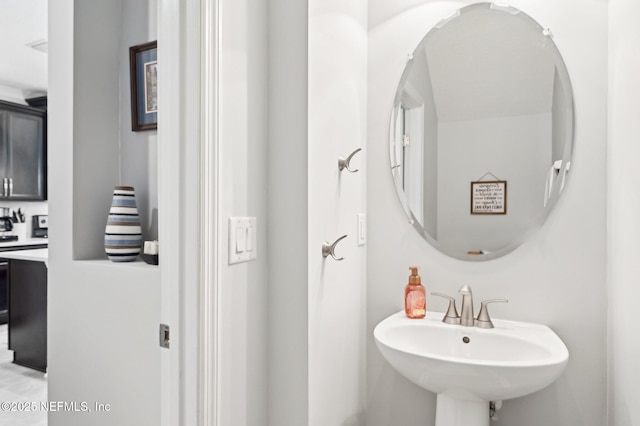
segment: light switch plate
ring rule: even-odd
[[[253,260],[257,258],[257,219],[254,217],[229,217],[229,264],[234,264]]]

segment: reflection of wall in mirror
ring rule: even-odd
[[[552,99],[552,104],[551,108],[552,112],[552,159],[551,163],[568,157],[564,157],[564,150],[567,145],[563,142],[567,140],[567,131],[569,130],[567,127],[567,109],[571,104],[570,100],[566,99],[565,93],[562,89],[562,84],[559,79],[557,68],[554,72],[554,87]]]
[[[422,169],[419,174],[414,171],[405,170],[406,174],[411,174],[415,183],[414,189],[420,191],[420,196],[415,196],[415,191],[409,192],[405,191],[410,208],[428,235],[435,239],[438,238],[437,230],[438,226],[437,203],[437,177],[438,173],[437,158],[437,136],[437,116],[429,68],[424,49],[413,54],[412,66],[416,72],[410,73],[406,83],[402,101],[410,118],[411,123],[406,129],[410,132],[409,136],[410,144],[420,145],[419,158],[411,156],[412,160],[420,163]],[[412,129],[418,129],[418,135],[410,134],[417,131]]]
[[[544,209],[545,175],[551,162],[551,149],[549,137],[551,130],[551,112],[536,114],[482,119],[467,121],[441,122],[439,126],[439,138],[438,161],[450,166],[438,170],[439,189],[438,202],[438,228],[439,240],[458,253],[465,253],[470,250],[483,250],[494,251],[509,245],[535,226]],[[471,215],[469,210],[470,182],[475,181],[489,171],[500,179],[508,181],[508,211],[506,215]]]

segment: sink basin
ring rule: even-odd
[[[419,386],[438,394],[436,426],[444,425],[448,426],[459,425],[472,426],[489,424],[489,402],[523,396],[544,388],[556,380],[566,367],[569,355],[566,347],[559,337],[547,326],[537,324],[493,319],[494,329],[483,329],[442,323],[443,313],[430,313],[422,320],[408,319],[402,311],[386,318],[375,327],[374,336],[378,347],[385,359],[401,374]],[[440,411],[450,412],[454,415],[452,410],[469,414],[463,419],[454,418]]]

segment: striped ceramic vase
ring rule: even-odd
[[[139,254],[141,249],[142,240],[140,219],[136,205],[134,188],[127,186],[115,186],[113,193],[113,198],[105,231],[105,251],[110,260],[114,262],[126,262],[135,260]]]

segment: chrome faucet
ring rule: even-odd
[[[471,288],[467,285],[462,286],[459,291],[462,296],[462,306],[461,311],[460,324],[464,326],[475,326],[474,312],[473,299]]]
[[[462,306],[461,315],[459,316],[456,308],[455,299],[445,294],[433,292],[430,294],[445,298],[449,300],[449,306],[442,322],[449,324],[460,325],[470,327],[475,326],[481,328],[489,329],[494,327],[488,312],[487,304],[497,302],[508,303],[507,299],[494,299],[486,300],[481,303],[481,308],[477,318],[474,318],[474,311],[473,298],[471,289],[468,285],[464,285],[459,291],[462,296]]]

